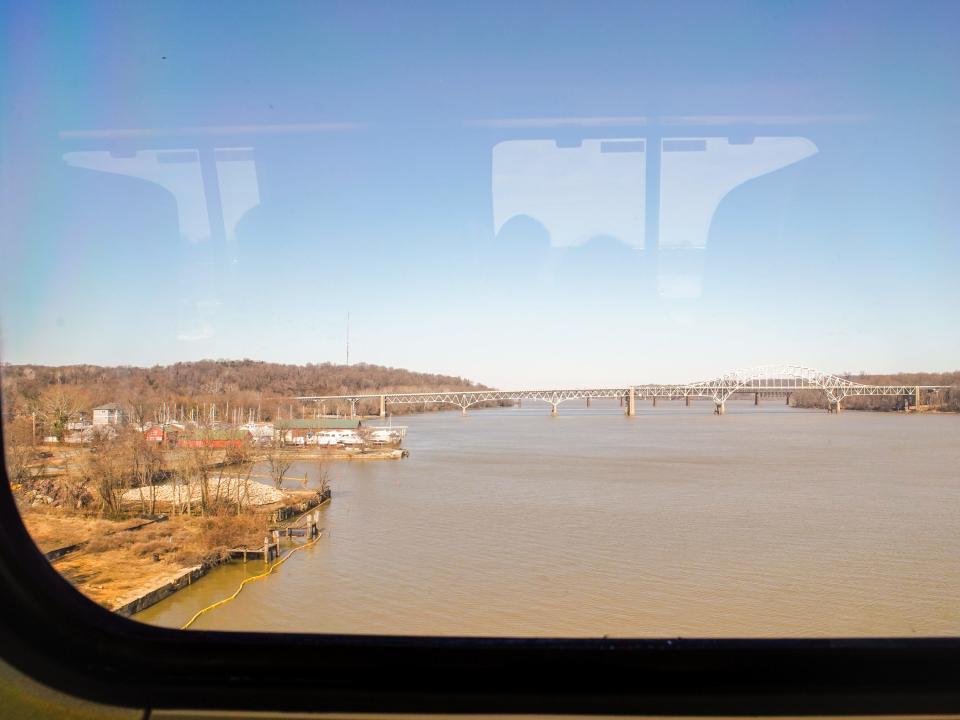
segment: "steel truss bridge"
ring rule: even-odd
[[[473,405],[492,402],[533,400],[549,403],[555,416],[560,404],[568,400],[581,399],[606,398],[620,399],[627,416],[635,416],[636,400],[651,399],[655,405],[657,399],[684,399],[688,405],[693,398],[709,398],[714,402],[716,414],[724,415],[726,401],[735,393],[754,393],[756,403],[761,396],[771,394],[786,395],[799,390],[820,391],[826,396],[829,412],[839,412],[843,398],[857,396],[900,396],[919,407],[923,390],[938,390],[941,386],[865,384],[803,366],[787,364],[762,366],[732,372],[714,379],[686,384],[646,384],[621,387],[600,388],[500,390],[496,389],[439,391],[407,393],[360,394],[324,396],[298,396],[298,401],[335,402],[348,402],[353,416],[361,399],[379,401],[380,416],[384,417],[389,404],[447,404],[462,408],[463,415]]]

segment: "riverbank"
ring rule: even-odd
[[[263,554],[265,535],[279,516],[297,516],[329,500],[331,493],[299,490],[276,491],[272,488],[264,488],[279,494],[281,498],[240,514],[162,516],[147,519],[135,517],[108,519],[81,515],[59,508],[21,504],[21,515],[32,538],[51,563],[78,591],[107,609],[125,615],[132,615],[190,585],[215,567],[229,561],[243,549]]]
[[[409,456],[409,451],[402,448],[336,448],[328,449],[311,447],[310,449],[285,449],[283,455],[293,461],[312,460],[329,461],[340,460],[360,461],[373,460],[398,460]]]

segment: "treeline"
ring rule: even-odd
[[[92,408],[107,403],[117,403],[123,407],[132,421],[138,424],[160,418],[235,421],[244,421],[253,417],[265,421],[289,417],[309,416],[320,409],[313,404],[297,404],[289,398],[299,395],[335,395],[389,392],[412,392],[441,389],[483,389],[480,385],[463,378],[367,364],[337,365],[331,363],[298,365],[245,360],[206,360],[145,368],[124,366],[110,367],[91,365],[52,366],[28,365],[2,365],[3,416],[6,422],[29,415],[43,419],[46,430],[59,434],[69,418],[82,411],[89,420]],[[350,409],[346,403],[322,408],[325,413],[347,413]],[[390,413],[397,414],[425,409],[411,406],[391,406]],[[376,403],[369,402],[357,408],[360,413],[375,413],[380,409]]]
[[[956,412],[960,411],[960,372],[943,373],[849,374],[842,376],[851,381],[864,384],[899,385],[914,386],[930,385],[947,386],[939,392],[921,390],[921,401],[924,406],[930,406],[941,410]],[[904,398],[896,396],[850,396],[843,399],[842,404],[843,409],[881,411],[903,410]],[[826,398],[822,392],[810,390],[792,392],[791,403],[797,407],[818,408],[826,408]]]

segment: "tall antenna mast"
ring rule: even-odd
[[[346,365],[350,366],[350,314],[348,310],[346,321]]]

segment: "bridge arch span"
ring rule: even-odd
[[[690,388],[709,389],[709,394],[717,405],[718,413],[722,414],[724,404],[734,393],[748,391],[761,392],[765,390],[821,390],[827,398],[831,411],[839,411],[840,403],[847,396],[853,394],[882,394],[869,392],[873,388],[881,388],[885,386],[870,386],[806,366],[794,364],[770,364],[732,371],[715,379],[691,384]]]
[[[443,390],[408,393],[382,393],[366,395],[332,396],[300,396],[298,400],[345,400],[350,402],[351,414],[355,414],[357,401],[369,398],[379,400],[380,414],[384,416],[388,404],[404,404],[441,403],[460,407],[463,413],[471,406],[486,402],[535,400],[550,403],[554,415],[562,402],[574,399],[609,398],[621,400],[626,406],[626,415],[633,415],[635,398],[676,398],[709,397],[714,401],[717,414],[723,414],[725,402],[736,392],[763,392],[768,391],[789,393],[796,390],[819,390],[826,396],[830,410],[839,412],[841,400],[849,396],[903,396],[913,398],[913,403],[919,407],[922,389],[936,389],[940,386],[866,384],[797,364],[772,364],[733,371],[713,379],[685,384],[653,384],[612,387],[501,390],[492,388],[472,390]]]

